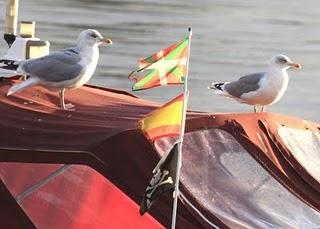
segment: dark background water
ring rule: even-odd
[[[290,81],[288,90],[282,99],[276,104],[269,108],[269,111],[287,114],[319,122],[320,104],[319,94],[320,88],[319,62],[320,52],[320,1],[312,0],[293,0],[289,1],[267,0],[252,0],[248,1],[226,0],[166,0],[162,1],[148,0],[115,0],[111,1],[103,0],[70,0],[66,1],[60,0],[20,0],[19,15],[19,20],[36,20],[36,36],[51,43],[51,52],[73,45],[81,29],[94,28],[113,40],[113,46],[100,48],[101,54],[98,67],[90,83],[110,87],[122,89],[130,91],[131,83],[127,80],[127,76],[130,71],[136,68],[136,59],[145,57],[187,36],[187,29],[190,25],[193,29],[189,77],[190,99],[189,108],[203,111],[222,112],[252,111],[252,108],[229,99],[212,95],[206,88],[213,81],[226,81],[238,78],[244,74],[265,70],[271,57],[279,53],[288,55],[292,60],[303,64],[303,70],[289,71]],[[183,89],[180,87],[163,87],[134,93],[138,96],[148,99],[164,102],[178,94]],[[6,0],[0,0],[0,31],[3,30]],[[5,42],[0,40],[0,56],[5,54],[7,48]]]

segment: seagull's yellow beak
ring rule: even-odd
[[[107,38],[104,38],[99,41],[103,44],[111,45],[113,43],[111,39]]]
[[[302,68],[302,65],[298,63],[289,63],[288,65],[293,68],[300,69]]]

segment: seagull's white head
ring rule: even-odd
[[[274,56],[271,60],[270,66],[286,70],[290,68],[301,69],[302,67],[302,65],[297,63],[292,62],[289,57],[288,57],[284,55],[276,55],[278,56]]]
[[[111,45],[112,44],[112,40],[108,38],[104,38],[97,30],[92,29],[88,29],[81,32],[78,38],[78,44],[91,46],[103,44]]]

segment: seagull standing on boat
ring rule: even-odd
[[[15,93],[35,85],[40,85],[49,89],[50,90],[60,90],[60,105],[61,109],[67,109],[72,107],[74,105],[66,106],[64,99],[64,92],[68,89],[75,89],[87,83],[92,76],[96,68],[99,57],[99,51],[98,46],[101,44],[112,44],[111,39],[104,38],[97,30],[89,29],[81,32],[77,41],[76,46],[39,58],[21,61],[22,62],[17,63],[17,73],[23,75],[29,75],[28,79],[11,87],[8,91],[7,95],[9,96]]]
[[[287,70],[290,68],[302,69],[300,64],[294,63],[285,55],[278,55],[273,57],[266,72],[255,73],[247,75],[242,77],[236,81],[226,82],[215,82],[208,88],[213,90],[215,94],[233,98],[234,99],[241,103],[249,104],[254,106],[254,112],[257,112],[257,107],[261,106],[262,113],[267,105],[271,105],[279,101],[285,92],[287,88],[289,79],[288,77]]]

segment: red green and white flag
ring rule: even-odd
[[[186,73],[187,65],[188,48],[189,44],[189,38],[186,38],[181,41],[174,44],[169,47],[162,50],[144,59],[138,59],[139,69],[130,73],[129,78],[136,80],[132,87],[132,91],[142,90],[156,87],[160,86],[180,84],[184,84],[184,78]],[[136,75],[145,70],[149,71],[143,76]]]

